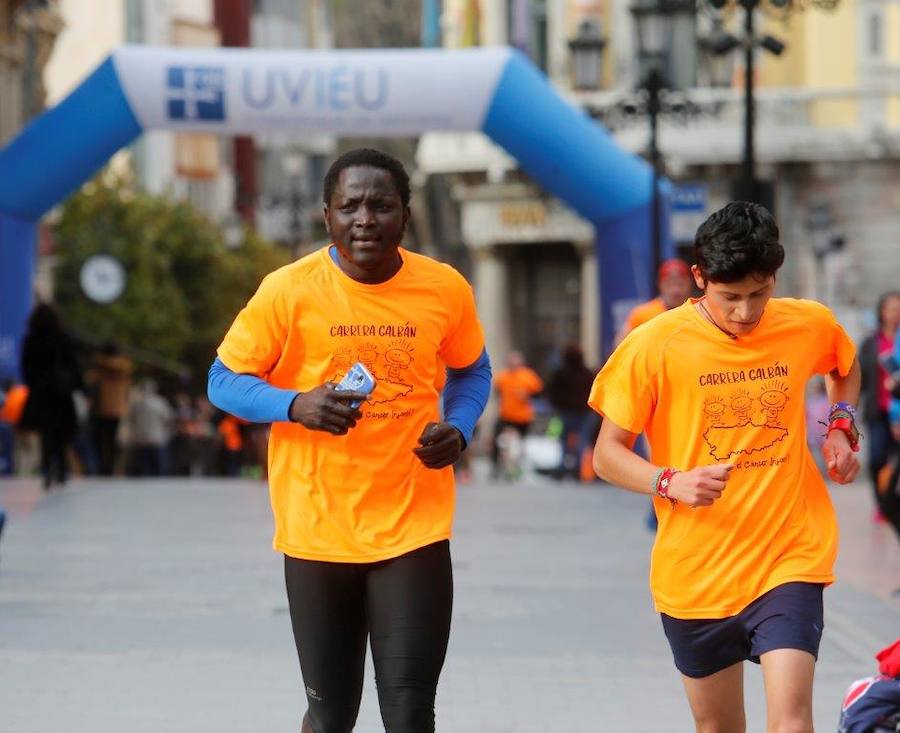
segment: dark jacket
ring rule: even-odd
[[[878,401],[878,391],[877,387],[881,377],[878,359],[877,346],[878,332],[868,335],[860,346],[858,353],[862,382],[860,403],[862,415],[867,422],[875,422],[883,418],[884,414],[879,408]]]
[[[882,377],[883,368],[879,362],[877,345],[879,333],[875,332],[867,337],[862,343],[859,348],[857,357],[861,367],[861,391],[860,404],[864,421],[872,423],[887,419],[887,413],[878,406],[878,385]],[[893,398],[900,399],[900,381],[891,393]]]
[[[595,375],[582,361],[575,362],[567,360],[552,374],[547,386],[547,396],[553,407],[559,411],[586,411],[590,410],[587,404]]]
[[[71,438],[77,430],[77,419],[72,392],[82,386],[80,372],[77,365],[75,350],[71,340],[62,332],[30,332],[25,336],[21,359],[21,368],[23,381],[29,389],[29,395],[24,408],[20,426],[27,430],[45,431],[54,428],[59,430],[64,437]]]

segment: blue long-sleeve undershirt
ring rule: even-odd
[[[208,396],[211,402],[224,411],[251,422],[269,423],[289,420],[290,405],[299,392],[276,387],[255,375],[234,373],[217,357],[208,372]],[[488,354],[484,349],[478,360],[468,367],[461,369],[447,369],[447,380],[443,394],[444,420],[458,429],[467,444],[471,441],[475,426],[483,411],[490,395],[492,373]]]
[[[209,369],[207,391],[210,402],[224,411],[251,422],[265,423],[288,421],[290,406],[298,391],[279,388],[254,375],[237,373],[231,370],[217,357]]]
[[[478,360],[467,368],[461,369],[447,369],[447,380],[443,393],[444,420],[459,429],[467,446],[471,441],[475,427],[484,410],[491,393],[492,375],[491,365],[487,351],[483,350]]]

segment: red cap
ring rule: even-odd
[[[690,268],[686,262],[678,258],[673,258],[663,262],[658,271],[658,280],[662,280],[673,275],[678,275],[686,277],[690,277]]]

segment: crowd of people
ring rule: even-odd
[[[265,472],[265,428],[247,423],[212,406],[206,397],[176,390],[171,396],[161,393],[154,378],[140,376],[133,360],[112,343],[104,344],[82,362],[83,349],[68,336],[54,307],[41,303],[31,313],[22,353],[22,381],[7,380],[0,387],[0,475],[28,475],[39,472],[46,490],[64,485],[73,472],[79,475],[146,477],[163,476],[263,476]]]

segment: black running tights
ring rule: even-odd
[[[308,702],[309,720],[315,733],[350,733],[355,725],[362,691],[367,638],[370,637],[380,708],[386,733],[433,733],[435,692],[446,652],[450,626],[453,589],[449,542],[444,540],[386,561],[363,564],[321,562],[285,557],[285,575],[292,625]]]

